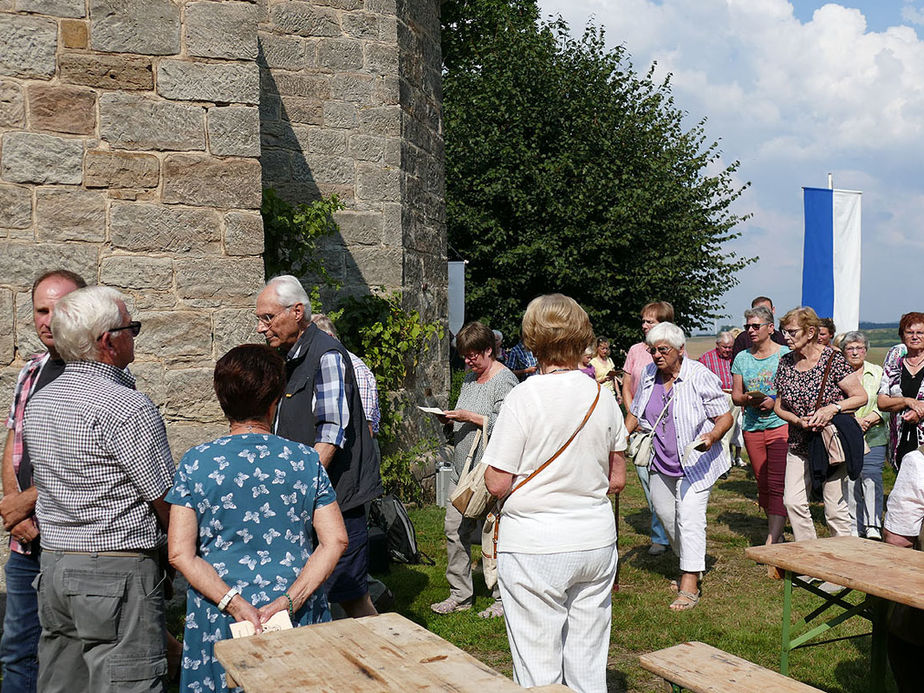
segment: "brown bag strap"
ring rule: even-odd
[[[815,410],[817,411],[821,405],[821,401],[824,393],[824,389],[831,369],[835,354],[831,353],[825,368],[819,392],[815,405]]]
[[[601,387],[599,383],[597,384],[598,390],[596,396],[581,422],[570,437],[549,459],[513,488],[508,496],[520,488],[543,470],[558,457],[562,454],[582,429],[595,409],[600,397]]]

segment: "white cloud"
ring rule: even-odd
[[[741,275],[741,286],[729,294],[728,310],[736,314],[752,295],[772,291],[764,285],[769,280],[778,282],[781,306],[798,303],[801,280],[802,220],[801,185],[825,186],[825,173],[834,172],[836,186],[864,190],[864,261],[862,319],[886,320],[895,318],[895,303],[884,276],[918,277],[916,259],[924,239],[917,231],[924,216],[924,164],[919,152],[924,151],[924,44],[911,24],[924,24],[924,8],[906,0],[900,11],[905,25],[872,32],[860,8],[864,0],[845,0],[820,6],[808,21],[799,21],[788,0],[539,0],[544,14],[561,14],[578,34],[592,14],[594,24],[605,26],[610,45],[625,44],[637,70],[643,72],[655,61],[660,78],[671,72],[676,106],[689,114],[690,126],[705,116],[708,139],[720,139],[725,161],[740,160],[739,176],[753,184],[735,206],[739,213],[753,212],[753,217],[738,228],[744,235],[729,247],[741,254],[760,254],[761,262]]]

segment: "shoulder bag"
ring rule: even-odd
[[[653,454],[653,434],[655,429],[665,414],[672,399],[676,383],[675,383],[662,410],[650,431],[635,430],[629,437],[628,446],[626,451],[626,455],[631,458],[636,466],[648,468],[650,465]]]
[[[486,446],[488,437],[486,431],[487,415],[483,426],[477,430],[473,444],[468,454],[456,487],[450,497],[450,502],[466,518],[480,519],[485,517],[492,496],[487,490],[484,479],[486,466],[480,463],[474,464],[480,442]]]
[[[482,564],[485,581],[488,588],[493,589],[497,582],[497,546],[499,523],[504,501],[511,495],[536,476],[563,453],[582,429],[592,414],[600,398],[601,386],[597,382],[597,394],[583,419],[567,441],[547,460],[512,489],[505,498],[496,500],[492,509],[487,515],[482,531]]]

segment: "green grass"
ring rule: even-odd
[[[745,558],[744,548],[763,542],[765,521],[756,501],[756,484],[749,469],[737,468],[714,488],[708,508],[707,573],[703,581],[703,597],[697,609],[680,614],[667,610],[672,597],[667,584],[677,573],[677,559],[670,553],[657,557],[647,556],[649,516],[637,479],[631,469],[628,487],[621,495],[619,519],[620,591],[614,595],[608,680],[610,691],[652,692],[665,690],[663,680],[641,669],[638,663],[639,654],[689,640],[700,640],[771,669],[778,669],[783,582],[767,578],[766,569]],[[396,566],[382,578],[395,593],[396,610],[503,673],[510,676],[510,653],[502,620],[483,621],[474,614],[491,602],[479,574],[475,576],[476,600],[475,610],[447,616],[433,615],[428,606],[449,594],[445,576],[445,549],[442,531],[443,510],[432,506],[410,510],[421,548],[438,562],[436,566]],[[861,693],[868,689],[869,637],[796,650],[790,657],[792,677],[832,693]],[[801,618],[818,604],[815,597],[796,589],[793,612]],[[868,631],[868,623],[855,618],[833,630],[832,638]],[[820,505],[813,508],[820,536],[825,536]],[[887,469],[886,489],[891,488],[894,477]],[[852,594],[848,600],[859,602],[860,595]]]

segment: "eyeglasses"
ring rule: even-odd
[[[746,324],[742,327],[745,331],[753,329],[758,331],[762,327],[772,325],[772,323],[749,323],[751,324]]]
[[[909,337],[924,337],[924,332],[920,331],[913,331],[907,330],[904,332],[904,336]]]
[[[462,355],[463,361],[473,361],[482,356],[485,352],[473,352],[466,354]]]
[[[272,314],[269,313],[261,315],[256,316],[258,323],[268,327],[278,316],[292,308],[292,306],[287,306],[282,310],[276,313]]]
[[[794,338],[803,331],[800,327],[799,329],[793,330],[782,329],[781,332],[787,337]]]
[[[139,321],[132,321],[127,325],[106,330],[109,333],[113,333],[129,329],[133,337],[137,337],[141,331],[142,323]],[[97,339],[98,342],[104,336],[101,335]]]
[[[652,347],[647,350],[649,354],[654,355],[659,352],[662,355],[666,355],[670,353],[673,348],[668,346],[661,346],[657,347]]]
[[[844,352],[858,352],[867,351],[867,347],[860,345],[854,346],[848,346],[844,348]]]

